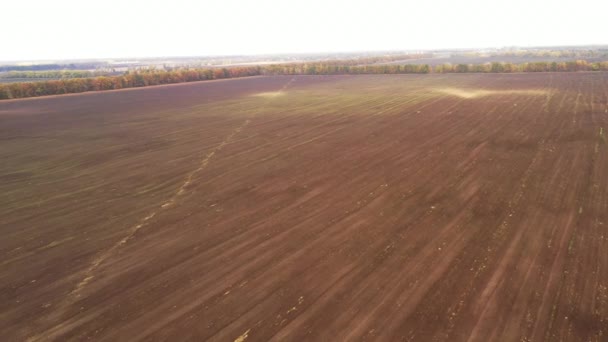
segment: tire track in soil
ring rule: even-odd
[[[606,127],[604,104],[590,123],[587,112],[589,82],[568,84],[555,75],[556,93],[533,101],[522,97],[500,96],[475,103],[441,100],[422,116],[415,111],[427,101],[410,106],[395,93],[386,102],[372,96],[350,102],[371,115],[358,118],[348,109],[323,118],[318,113],[329,107],[290,111],[288,116],[272,112],[245,125],[249,134],[236,134],[222,153],[222,158],[205,167],[204,177],[195,175],[190,179],[200,191],[202,183],[211,186],[195,199],[219,198],[238,215],[203,212],[188,221],[168,222],[173,229],[158,229],[161,217],[155,215],[142,240],[119,256],[106,259],[83,296],[60,317],[60,327],[46,331],[55,338],[78,339],[87,338],[145,340],[191,339],[224,341],[356,339],[478,340],[525,340],[534,334],[538,339],[601,340],[602,328],[606,315],[605,264],[602,222],[606,206],[605,147],[600,144],[596,164],[588,162],[596,141],[589,142],[589,125]],[[178,198],[166,207],[177,209],[166,216],[196,209],[192,184],[183,187],[188,199]],[[328,166],[309,167],[306,162],[335,147],[335,153]],[[488,87],[498,76],[465,77]],[[135,257],[157,252],[153,260],[163,260],[161,267]],[[507,75],[502,88],[510,85],[509,80],[537,79],[529,75]],[[585,165],[587,180],[577,179],[578,167]],[[341,165],[350,161],[358,168],[349,174]],[[190,224],[190,230],[172,238],[174,230]],[[188,182],[188,168],[173,186]],[[226,133],[242,122],[236,119],[224,127]],[[259,187],[249,192],[234,192],[254,184]],[[453,104],[461,107],[453,113],[443,111]],[[198,227],[199,222],[211,222],[211,228]],[[438,205],[431,216],[428,205]],[[567,75],[580,82],[583,76]],[[87,309],[76,313],[80,303]],[[584,190],[598,183],[597,190]],[[186,235],[196,241],[183,242]],[[303,178],[303,171],[315,171]],[[246,202],[257,200],[255,208]],[[565,215],[554,212],[566,208]]]
[[[171,199],[176,199],[179,195],[180,190],[184,189],[188,186],[186,184],[179,189],[173,197],[160,205],[160,210],[168,208],[173,205]],[[132,237],[134,236],[136,232],[134,232],[117,243],[112,250],[113,251],[117,250],[117,248],[123,245]],[[77,325],[92,319],[95,317],[90,315],[89,317],[82,317],[78,318],[75,322],[70,323],[69,325],[77,326]],[[97,262],[98,260],[93,264],[95,268],[99,267],[101,263],[109,257],[113,253],[105,253],[101,262]],[[155,216],[160,211],[158,210],[145,217],[143,223],[149,223],[149,220]],[[63,329],[66,327],[64,326],[57,328],[62,328],[54,331],[56,335],[60,334],[65,330],[70,330],[68,329]],[[294,78],[280,90],[283,91],[291,84],[296,80]],[[206,157],[201,163],[206,165],[212,156],[208,156],[209,158]],[[276,154],[271,157],[256,161],[258,162],[262,162],[273,157],[275,157],[280,154]],[[88,279],[84,278],[83,280],[84,282],[85,287],[91,279],[92,281],[92,277]],[[274,97],[268,97],[266,104],[270,103]],[[184,184],[188,183],[188,182],[193,177],[187,177]],[[236,136],[234,131],[227,139]],[[65,310],[69,305],[63,304]],[[71,304],[77,299],[74,295],[73,301]],[[82,284],[78,284],[81,285],[79,291],[83,288]],[[215,150],[210,153],[219,152]],[[137,230],[143,228],[143,224],[141,228],[140,226]],[[32,338],[35,342],[36,337]],[[194,172],[200,172],[198,169]],[[243,166],[245,169],[248,165]],[[236,132],[240,127],[235,130]],[[55,310],[59,312],[59,309]],[[227,145],[223,144],[222,146]]]
[[[497,267],[480,296],[477,302],[485,302],[467,341],[477,341],[481,332],[481,326],[493,316],[497,300],[496,293],[508,268],[510,260],[514,255],[521,239],[524,233],[523,229],[520,228],[516,233],[503,254]],[[546,142],[543,138],[539,143],[537,147],[537,152],[523,175],[518,189],[509,203],[509,213],[498,229],[499,235],[504,236],[509,225],[511,218],[517,213],[520,201],[524,196],[528,181],[534,170],[539,163],[539,159],[544,150]],[[564,94],[562,101],[567,97]],[[546,102],[544,107],[549,106]]]
[[[260,245],[257,245],[255,249],[249,250],[248,251],[253,257],[248,260],[258,260],[263,259],[263,255],[268,254],[272,254],[270,250],[264,247],[264,243]],[[218,250],[223,250],[225,255],[229,252],[222,246],[233,239],[228,239],[230,240],[225,241],[220,245],[215,246],[212,250],[208,251],[209,258],[211,258],[206,262],[213,260],[214,255],[213,251],[217,249]],[[199,305],[204,302],[205,298],[200,298],[193,302],[188,304],[187,307],[180,309],[181,313],[186,312],[192,308]],[[232,273],[237,274],[243,271],[238,269],[234,270],[224,269],[225,274],[221,278],[228,277]],[[274,239],[288,235],[289,231],[285,231],[279,236],[275,236]],[[241,239],[247,235],[242,232],[237,236],[233,238]],[[238,245],[230,247],[231,250],[238,250]],[[295,259],[295,256],[303,254],[299,252],[294,256],[290,257],[290,259]],[[457,104],[452,105],[454,106],[447,108],[446,111],[451,108],[457,106]],[[329,132],[335,133],[338,130],[334,129]],[[264,270],[266,269],[266,265],[265,267],[261,267],[258,269]],[[247,265],[239,265],[239,268],[242,268]],[[392,100],[389,102],[395,102],[400,100],[398,99],[396,100]],[[254,253],[258,248],[261,252]],[[239,283],[241,281],[235,281],[235,283]],[[174,317],[176,318],[179,317],[179,314]],[[323,135],[327,135],[326,133],[322,133]],[[253,255],[257,255],[254,259]],[[424,107],[425,107],[429,104],[425,104]],[[261,161],[268,159],[266,158]],[[260,160],[256,161],[260,162]],[[220,292],[224,292],[223,290]],[[249,229],[252,230],[253,228]]]
[[[344,285],[351,282],[358,277],[361,277],[362,272],[374,272],[366,269],[368,268],[364,268],[356,271],[352,269],[344,274],[338,281],[330,286],[327,291],[323,293],[320,297],[314,298],[309,302],[309,305],[315,305],[315,310],[311,309],[303,314],[313,317],[308,314],[314,314],[311,312],[318,312],[320,306],[326,305],[327,299],[336,296],[336,293],[339,293],[339,289],[344,287]],[[388,244],[388,249],[391,250],[394,248],[394,242],[389,242],[399,234],[395,232],[391,238],[374,242],[372,250],[383,247]],[[329,231],[324,232],[327,235],[321,236],[325,239],[332,240],[339,240],[345,238],[352,232],[348,230],[339,231],[339,235],[331,236]],[[441,115],[448,113],[460,104],[467,100],[463,99],[458,99],[460,100],[451,106],[443,110]],[[457,127],[453,129],[454,132],[446,132],[445,136],[436,139],[435,142],[441,139],[452,137],[452,133],[455,135],[462,127]],[[306,249],[318,243],[318,240],[312,240],[307,243],[298,254],[305,252]],[[280,331],[271,339],[276,340],[281,340],[287,338],[284,332]],[[394,283],[401,284],[401,278],[395,278],[390,283],[388,287],[395,289]],[[427,244],[429,245],[434,245],[439,240],[443,238],[441,234]],[[297,322],[292,321],[288,323],[292,323],[287,330],[292,329],[294,324],[302,323],[302,317],[299,317]],[[368,258],[361,258],[358,263],[353,263],[353,267],[357,264],[363,264],[372,256],[368,256]],[[423,216],[417,217],[415,222],[418,222],[426,217],[429,213],[423,213]],[[360,286],[366,287],[369,280],[371,279],[363,277],[365,279]],[[387,181],[390,183],[399,183],[399,180],[395,179]],[[421,269],[423,265],[417,264],[412,268]],[[426,107],[430,104],[423,104],[422,108]],[[247,312],[247,316],[255,317]],[[420,289],[424,289],[424,286],[419,286]],[[465,123],[460,123],[460,125],[465,126]],[[297,257],[297,255],[293,255],[289,257]],[[267,266],[267,272],[271,272]],[[432,103],[439,101],[435,99]],[[409,298],[415,297],[417,296],[409,296]],[[425,258],[419,257],[420,260]],[[429,142],[429,146],[433,144]],[[274,267],[277,265],[272,265],[270,266]],[[399,290],[398,285],[396,290]],[[358,209],[366,208],[365,207],[360,208]],[[441,273],[440,271],[437,276]],[[443,97],[444,99],[447,95]],[[259,277],[263,277],[263,275]]]
[[[220,279],[230,278],[230,275],[246,273],[243,269],[249,268],[248,272],[261,272],[265,275],[270,268],[279,265],[271,265],[279,261],[272,258],[268,260],[271,264],[255,265],[256,269],[252,271],[249,264],[255,264],[269,256],[274,252],[265,246],[271,241],[262,241],[253,248],[247,248],[247,253],[251,255],[248,263],[240,264],[234,269],[223,267],[223,272],[215,281],[219,287]],[[231,243],[235,239],[248,241],[249,231],[253,232],[255,227],[250,227],[247,232],[241,232],[238,235],[228,239],[217,245],[205,253],[208,257],[205,263],[212,263],[218,251],[223,251],[223,256],[232,255],[231,250],[236,254],[242,254],[240,251],[240,245]],[[214,298],[211,293],[192,301],[172,314],[164,324],[168,324],[172,321],[177,319],[186,312],[188,312],[196,307],[203,305],[206,301]],[[303,254],[312,245],[325,238],[320,234],[312,241],[310,241],[297,252],[279,263],[283,264],[295,259]],[[322,137],[342,130],[348,128],[348,126],[334,129],[321,133],[313,138],[303,143],[309,143]],[[295,146],[284,148],[279,148],[280,152],[268,157],[256,161],[256,163],[262,162],[284,153]],[[297,225],[289,229],[285,230],[272,238],[274,240],[288,236],[291,231],[296,229]],[[232,288],[236,284],[242,283],[244,279],[232,281],[233,285],[225,285],[226,289]],[[147,330],[146,334],[137,337],[136,340],[141,339],[145,339],[151,332]],[[256,304],[242,314],[245,315],[252,309],[258,305]],[[153,331],[163,328],[159,325],[151,329]],[[400,101],[400,98],[388,101],[392,103]],[[343,236],[349,233],[343,230],[340,234]],[[256,276],[248,280],[257,279],[264,275]],[[420,104],[424,107],[430,105],[424,102]],[[458,105],[455,104],[444,111],[447,111]],[[343,117],[333,121],[343,120]],[[225,289],[218,292],[224,293]],[[411,101],[405,101],[402,105]],[[246,165],[241,167],[244,168],[249,167]],[[206,284],[198,284],[202,287]],[[393,105],[391,108],[398,107]],[[283,139],[287,141],[291,139]],[[303,144],[295,144],[298,146]]]
[[[188,187],[192,184],[194,177],[204,170],[215,155],[223,149],[227,144],[231,143],[238,134],[250,124],[251,119],[246,119],[227,136],[201,160],[199,166],[188,174],[184,181],[171,197],[162,203],[153,211],[143,218],[135,225],[128,229],[127,233],[124,237],[94,259],[85,271],[81,281],[77,283],[73,290],[68,294],[66,299],[58,304],[55,312],[48,316],[52,317],[60,317],[70,305],[74,304],[85,288],[94,278],[96,270],[110,257],[119,249],[125,245],[159,213],[174,206],[179,198],[185,193]],[[48,331],[28,338],[27,341],[31,341],[48,340],[51,336]],[[295,80],[294,76],[277,92],[279,93],[285,91]],[[260,111],[272,101],[273,97],[267,97],[266,102],[259,107]]]

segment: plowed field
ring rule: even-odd
[[[87,340],[116,341],[160,340],[261,341],[606,341],[608,331],[608,73],[541,73],[537,74],[490,74],[261,77],[0,102],[0,329],[3,341]]]

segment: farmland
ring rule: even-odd
[[[108,341],[125,340],[298,341],[312,340],[465,341],[604,341],[608,332],[608,72],[576,73],[293,76],[253,77],[0,102],[0,329],[7,341],[83,340],[89,338]]]
[[[496,63],[511,63],[516,64],[542,62],[554,62],[561,63],[575,61],[581,58],[571,57],[558,57],[536,56],[506,56],[502,55],[473,57],[469,56],[441,56],[440,55],[430,58],[423,58],[408,60],[400,60],[381,63],[384,64],[427,64],[433,66],[449,63],[454,64],[473,64]],[[583,59],[589,62],[595,62],[604,60],[604,58],[594,57],[588,57]]]

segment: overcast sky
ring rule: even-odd
[[[503,1],[481,0],[281,0],[146,0],[5,0],[0,6],[0,60],[32,60],[86,58],[284,53],[377,50],[401,50],[447,48],[557,45],[608,44],[608,0],[515,0]]]

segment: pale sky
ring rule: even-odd
[[[33,60],[124,57],[185,56],[356,51],[522,46],[608,44],[608,0],[521,0],[503,1],[481,0],[245,0],[147,0],[3,0],[0,6],[0,60]]]

